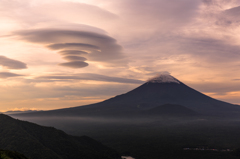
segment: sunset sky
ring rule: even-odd
[[[240,0],[0,0],[0,112],[11,110],[46,110],[77,106],[98,102],[113,96],[124,93],[143,84],[148,79],[162,72],[168,72],[176,78],[189,86],[214,98],[235,104],[240,104]]]

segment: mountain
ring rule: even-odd
[[[163,74],[153,78],[137,88],[129,92],[109,99],[99,103],[89,105],[70,108],[55,110],[39,112],[27,113],[20,114],[15,116],[81,116],[112,116],[112,117],[133,115],[138,114],[144,110],[152,109],[161,105],[170,104],[177,105],[181,105],[197,113],[205,115],[224,116],[237,116],[240,111],[240,107],[232,104],[217,100],[203,94],[189,87],[172,76],[168,74]],[[162,116],[162,113],[158,114]]]
[[[14,119],[4,114],[0,114],[0,149],[5,149],[19,152],[31,159],[76,159],[80,158],[89,159],[111,159],[120,158],[117,152],[86,136],[79,137],[68,135],[62,131],[56,129],[52,127],[46,127],[31,123]]]

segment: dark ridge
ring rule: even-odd
[[[77,159],[81,158],[88,159],[116,159],[120,158],[117,152],[86,136],[78,137],[69,135],[60,130],[58,130],[52,127],[39,126],[39,125],[28,122],[17,120],[10,117],[6,115],[0,114],[0,149],[5,149],[19,152],[31,159]]]

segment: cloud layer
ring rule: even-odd
[[[90,80],[95,81],[112,82],[121,83],[138,84],[143,84],[144,82],[144,81],[132,79],[122,78],[116,77],[112,77],[103,75],[87,73],[80,73],[82,74],[66,75],[58,75],[42,76],[35,78],[37,79],[41,79],[58,80]]]

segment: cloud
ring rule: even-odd
[[[18,74],[7,72],[0,72],[0,78],[5,78],[14,77],[23,76]]]
[[[201,62],[208,62],[209,64],[213,63],[215,65],[218,63],[224,63],[235,62],[240,61],[237,59],[240,59],[240,53],[239,55],[240,50],[240,46],[232,44],[225,40],[221,40],[212,38],[185,38],[181,44],[179,44],[179,49],[186,54],[190,54],[191,55],[196,59],[200,59],[204,60]]]
[[[240,6],[236,6],[238,7],[235,7],[228,9],[224,11],[226,15],[233,16],[234,16],[234,17],[239,19],[239,17],[235,15],[239,15],[240,13]]]
[[[118,16],[104,9],[94,5],[90,5],[85,3],[74,2],[52,1],[39,1],[23,0],[19,1],[13,0],[8,1],[4,0],[0,2],[0,14],[19,22],[26,24],[30,26],[34,26],[40,23],[50,24],[55,22],[60,22],[64,21],[65,22],[86,23],[90,25],[95,26],[93,24],[97,22],[102,24],[102,21],[98,21],[98,19],[105,21],[104,23],[118,19]]]
[[[4,68],[11,69],[26,69],[27,67],[28,66],[24,63],[23,62],[8,58],[4,56],[0,56],[0,66],[1,64]]]
[[[80,43],[57,43],[58,44],[53,44],[46,46],[49,48],[53,50],[57,50],[70,49],[80,49],[93,50],[97,50],[101,49],[97,46],[88,44]]]
[[[13,32],[15,33],[18,35],[19,35],[24,39],[31,42],[42,43],[60,43],[63,41],[65,41],[69,43],[76,41],[84,41],[87,39],[95,42],[96,43],[112,43],[114,46],[114,44],[116,41],[116,40],[106,35],[94,32],[85,31],[79,30],[71,30],[61,29],[57,29],[53,28],[55,29],[43,29],[29,30],[25,30]]]
[[[203,0],[202,3],[201,9],[203,22],[208,22],[208,26],[210,24],[209,28],[213,28],[216,27],[215,30],[218,29],[225,29],[229,28],[233,29],[238,27],[239,25],[240,20],[239,16],[236,16],[240,13],[239,2],[238,0],[227,0],[229,1],[223,0]]]
[[[20,112],[24,112],[37,111],[42,111],[36,108],[30,108],[22,107],[20,108],[13,108],[3,113],[9,113]]]
[[[138,13],[142,12],[146,14],[145,16],[152,19],[157,19],[158,22],[162,21],[170,23],[176,23],[180,24],[190,20],[190,19],[196,15],[198,6],[200,2],[201,1],[196,0],[192,1],[193,0],[181,0],[183,1],[175,0],[170,0],[172,1],[164,0],[152,0],[148,1],[142,0],[134,0],[130,2],[127,2],[128,7],[130,6],[132,10],[132,12],[136,12]]]
[[[84,51],[72,50],[62,50],[64,51],[59,51],[60,54],[65,55],[80,55],[84,54],[87,55],[88,53]]]
[[[218,19],[217,24],[223,24],[225,26],[231,26],[238,25],[235,27],[238,27],[240,22],[240,17],[235,15],[239,15],[240,13],[240,6],[236,6],[238,7],[234,7],[226,10],[221,13],[221,16],[223,17],[219,18],[219,21]]]
[[[122,78],[116,77],[112,77],[103,75],[87,73],[80,73],[82,74],[66,75],[58,75],[42,76],[37,77],[36,79],[42,79],[57,80],[55,79],[62,80],[91,80],[96,81],[113,82],[122,83],[139,84],[143,84],[144,82],[144,81],[132,79]]]
[[[215,24],[218,26],[227,28],[228,27],[232,27],[232,29],[236,27],[237,28],[239,26],[240,20],[239,16],[235,16],[240,14],[240,6],[236,6],[238,7],[234,7],[229,9],[223,10],[218,14],[215,15],[215,19],[212,19],[213,21],[215,20]]]
[[[126,66],[127,62],[125,57],[122,51],[122,46],[118,45],[116,40],[109,36],[104,34],[86,31],[57,29],[40,29],[36,30],[25,30],[14,32],[14,35],[17,35],[21,39],[25,40],[29,42],[38,43],[43,45],[50,49],[55,50],[59,50],[59,53],[64,56],[67,55],[76,55],[74,56],[82,55],[78,58],[82,58],[83,55],[87,60],[84,61],[92,61],[99,62],[108,66]],[[76,65],[76,60],[72,60],[73,63],[64,63],[59,65],[75,68],[82,68],[80,67],[71,67]],[[79,62],[78,65],[85,66],[87,62],[83,63]],[[70,60],[70,58],[67,59]]]
[[[88,65],[88,63],[81,61],[70,61],[72,62],[60,63],[59,65],[72,68],[81,68],[89,66]]]
[[[71,61],[86,61],[87,59],[83,57],[77,56],[65,56],[64,59]]]
[[[180,0],[182,1],[176,0],[134,0],[128,1],[130,0],[122,0],[120,1],[114,2],[115,6],[114,10],[119,10],[121,17],[124,17],[124,20],[127,20],[128,24],[127,23],[128,29],[125,31],[130,31],[134,33],[136,32],[144,36],[139,36],[139,38],[146,38],[145,36],[150,36],[156,35],[156,33],[163,32],[161,33],[172,31],[172,29],[178,29],[187,24],[193,20],[193,18],[197,16],[199,7],[201,0]],[[145,33],[148,33],[148,35],[145,35]]]
[[[208,93],[212,93],[214,92],[216,94],[227,94],[229,92],[236,92],[240,90],[240,86],[235,84],[235,83],[231,81],[227,83],[226,81],[226,83],[220,82],[211,82],[205,81],[207,82],[192,83],[188,83],[187,85],[201,92]]]

